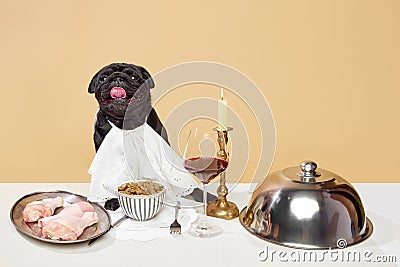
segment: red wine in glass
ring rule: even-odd
[[[213,179],[218,176],[221,172],[225,171],[228,165],[228,161],[219,158],[207,157],[195,157],[186,159],[184,163],[184,167],[191,173],[195,175],[203,184],[207,184]]]

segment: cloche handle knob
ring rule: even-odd
[[[320,174],[316,172],[317,166],[317,165],[315,162],[311,161],[303,161],[300,166],[302,171],[301,175],[300,176],[304,182],[315,182],[315,178],[320,176]]]

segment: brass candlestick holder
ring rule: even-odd
[[[239,213],[238,208],[236,204],[227,200],[228,189],[226,185],[226,171],[220,174],[220,184],[217,190],[218,198],[216,201],[212,202],[207,205],[207,215],[218,218],[230,220],[238,217]],[[228,132],[234,129],[229,126],[226,130],[218,127],[212,129],[217,132],[219,138],[217,138],[220,149],[217,153],[217,156],[226,160],[229,156],[229,153],[226,152],[226,145],[228,142]]]

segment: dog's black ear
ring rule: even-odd
[[[90,83],[88,88],[88,92],[91,94],[95,93],[96,86],[97,82],[97,78],[98,74],[96,74],[92,79]]]
[[[151,89],[155,87],[154,81],[151,76],[149,72],[144,68],[140,66],[138,66],[143,76],[143,80],[144,79],[147,81],[145,82],[148,88]]]

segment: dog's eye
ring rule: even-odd
[[[103,75],[99,77],[99,81],[102,82],[104,82],[107,78],[107,76]]]
[[[134,71],[128,68],[126,69],[124,69],[123,72],[129,76],[130,76],[132,80],[137,79],[137,77],[135,77],[135,75]]]
[[[132,74],[130,75],[132,80],[140,80],[140,77],[135,74]]]

